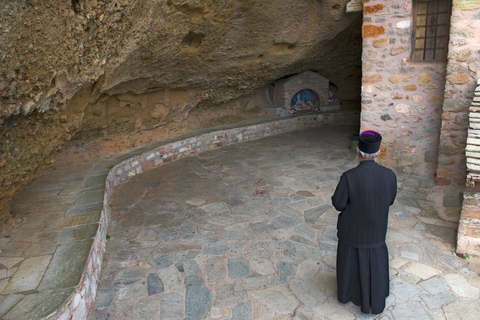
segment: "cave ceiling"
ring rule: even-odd
[[[152,129],[161,130],[163,135],[172,135],[179,131],[228,123],[259,115],[261,110],[251,111],[248,98],[260,89],[285,76],[313,70],[330,79],[340,99],[359,99],[361,70],[361,13],[345,13],[346,0],[262,0],[130,0],[24,0],[5,2],[0,10],[0,97],[0,216],[7,210],[9,200],[42,169],[54,162],[55,154],[73,139],[98,139],[118,135],[122,146],[109,149],[106,144],[97,144],[109,154],[140,145],[149,139],[131,138],[139,132]],[[153,134],[149,140],[158,138],[160,134]],[[225,119],[214,122],[212,117]]]

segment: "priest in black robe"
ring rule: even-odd
[[[360,161],[358,166],[343,173],[332,198],[332,204],[340,213],[338,217],[337,228],[338,245],[337,250],[337,264],[336,268],[338,296],[339,302],[346,303],[351,301],[356,305],[361,307],[361,311],[367,314],[371,313],[376,314],[382,313],[385,308],[385,300],[389,293],[389,260],[388,251],[385,241],[387,229],[389,208],[394,202],[397,190],[397,182],[395,172],[375,162],[381,145],[381,135],[373,131],[363,132],[359,137],[358,150]]]

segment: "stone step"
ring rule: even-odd
[[[479,152],[480,154],[480,146],[471,145],[467,145],[466,150],[466,151],[475,152]]]
[[[468,151],[466,153],[467,161],[468,163],[469,159],[471,160],[475,160],[475,162],[471,161],[473,163],[477,163],[477,161],[480,165],[480,160],[472,159],[473,158],[478,158],[476,159],[480,158],[480,153]]]
[[[467,145],[480,145],[480,139],[471,138],[467,138]]]
[[[468,158],[467,160],[467,168],[469,171],[473,171],[480,172],[480,165],[475,164],[471,163],[468,162]]]
[[[480,129],[480,124],[474,123],[470,123],[470,128],[476,129]]]

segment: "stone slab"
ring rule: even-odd
[[[444,313],[447,320],[455,320],[459,319],[464,320],[478,320],[480,312],[480,303],[475,303],[471,301],[457,301],[446,305],[442,307]]]
[[[333,273],[324,271],[320,271],[315,277],[313,284],[314,284],[328,297],[336,297],[337,293],[337,288],[336,275]]]
[[[456,294],[462,297],[472,299],[480,299],[480,288],[476,287],[469,283],[469,282],[463,275],[459,274],[449,274],[444,276],[447,283],[452,289]]]
[[[150,273],[147,277],[147,288],[148,296],[154,295],[158,293],[160,293],[164,291],[164,285],[158,274],[154,273]]]
[[[300,225],[295,228],[294,229],[295,232],[306,237],[311,240],[315,240],[317,237],[317,230],[313,229],[303,224],[301,225]]]
[[[261,289],[262,288],[270,287],[275,285],[275,279],[273,275],[267,275],[265,276],[250,276],[246,278],[246,286],[247,290]]]
[[[94,203],[100,202],[104,200],[104,196],[105,186],[102,186],[102,187],[94,189],[87,189],[80,192],[77,202],[77,205],[80,205],[78,206]]]
[[[204,247],[202,252],[205,254],[217,255],[221,255],[225,253],[228,249],[228,246],[226,245],[213,244],[209,244],[205,246]]]
[[[232,308],[232,320],[250,320],[251,318],[251,305],[250,301],[246,301],[246,302],[241,303]]]
[[[290,282],[289,287],[292,292],[301,302],[310,307],[314,308],[319,305],[326,300],[326,296],[315,284],[310,281],[308,282],[304,280],[298,279],[292,279]]]
[[[166,287],[171,290],[177,292],[184,292],[186,287],[182,284],[181,279],[183,278],[181,274],[178,270],[174,265],[171,265],[170,267],[158,270],[158,275],[159,273],[160,278]]]
[[[247,260],[243,258],[230,258],[228,261],[228,274],[230,278],[235,278],[246,277],[250,272],[250,270],[249,265]]]
[[[446,304],[450,303],[457,300],[458,299],[454,294],[448,293],[441,293],[443,294],[438,294],[433,296],[425,295],[420,295],[420,296],[427,306],[429,310],[434,310],[439,308]]]
[[[321,263],[318,261],[309,260],[305,260],[297,266],[295,273],[295,278],[314,278],[316,274],[320,267]]]
[[[64,289],[59,289],[33,294],[26,296],[9,311],[3,318],[5,320],[24,320],[41,319],[51,314],[59,308],[74,291],[73,288],[66,288]]]
[[[158,313],[159,309],[159,302],[156,300],[145,300],[145,299],[137,302],[135,306],[135,312],[136,320],[152,320],[154,316]]]
[[[56,223],[54,228],[57,229],[61,229],[74,227],[89,224],[98,223],[100,219],[100,216],[101,212],[94,212],[92,213],[75,215],[73,216],[67,216],[59,218]]]
[[[97,292],[96,297],[95,304],[94,306],[95,310],[102,310],[107,308],[110,307],[113,301],[116,291],[115,289],[99,289]]]
[[[0,257],[0,265],[2,265],[8,269],[9,269],[16,265],[21,261],[25,259],[22,257]]]
[[[326,205],[319,206],[305,211],[304,214],[305,221],[309,224],[315,224],[320,217],[322,215],[333,206],[329,205],[331,204],[324,204]]]
[[[6,296],[5,296],[1,302],[0,303],[0,317],[6,313],[7,312],[25,296],[21,294],[10,294]]]
[[[251,266],[253,271],[261,275],[268,275],[273,274],[275,273],[275,269],[273,267],[272,261],[268,259],[252,259],[250,260],[250,264]]]
[[[205,272],[208,282],[214,283],[217,282],[222,281],[226,276],[226,268],[225,268],[223,259],[220,257],[212,257],[207,260],[205,264]]]
[[[322,318],[317,317],[314,315],[312,319],[318,320],[316,319],[339,320],[354,320],[356,316],[349,311],[341,304],[337,301],[326,301],[322,304],[315,307],[314,311],[322,316]]]
[[[176,293],[167,293],[161,296],[160,303],[160,313],[161,319],[178,319],[183,317],[184,313],[184,304],[183,297]]]
[[[123,287],[119,288],[117,296],[118,296],[118,300],[124,300],[136,297],[143,296],[147,293],[147,287],[145,283],[146,282],[135,282],[137,283],[130,284]]]
[[[185,285],[187,289],[186,295],[185,306],[185,310],[187,318],[196,319],[200,319],[204,318],[207,313],[209,309],[212,297],[212,293],[205,286],[202,279],[196,276],[190,276],[185,279]]]
[[[90,204],[80,205],[75,206],[67,211],[66,215],[69,216],[88,214],[94,213],[101,212],[103,208],[103,201],[99,202],[93,203]]]
[[[153,259],[154,267],[156,269],[161,269],[166,268],[172,265],[173,264],[173,260],[172,259],[171,254],[166,254],[162,255]]]
[[[23,260],[21,264],[5,288],[2,293],[3,294],[19,293],[24,291],[35,290],[40,282],[42,278],[44,273],[48,266],[52,257],[51,255],[42,256],[29,258]]]
[[[278,284],[282,284],[286,283],[293,273],[295,265],[293,262],[278,261],[277,264],[278,273],[277,282]]]
[[[412,274],[424,280],[431,278],[440,274],[441,274],[441,271],[439,270],[424,264],[420,263],[414,263],[409,266],[405,268],[405,272]]]
[[[63,288],[73,287],[77,286],[80,282],[81,277],[86,265],[87,260],[92,246],[93,240],[83,240],[66,243],[59,247],[54,255],[52,260],[47,270],[39,287],[40,290],[45,290]]]
[[[59,243],[64,243],[74,241],[91,239],[95,237],[99,225],[97,222],[92,224],[82,225],[83,226],[64,229],[62,231],[59,238]]]
[[[397,297],[405,301],[407,301],[413,298],[421,289],[414,285],[399,278],[397,278],[391,281],[391,293],[392,293]]]
[[[233,282],[222,282],[216,286],[216,293],[215,306],[224,306],[236,304],[240,303],[247,299],[246,288],[244,282],[240,280],[237,280]]]
[[[419,282],[419,285],[429,292],[430,294],[434,295],[449,290],[449,287],[441,280],[437,277],[435,277],[421,282]]]
[[[83,189],[102,188],[104,188],[106,183],[107,174],[102,174],[104,175],[98,175],[89,177],[86,181],[83,187]]]
[[[395,320],[413,320],[411,319],[420,320],[430,320],[430,317],[423,307],[420,302],[416,302],[397,303],[391,312]]]
[[[277,313],[282,314],[290,314],[298,307],[299,303],[296,299],[294,295],[289,291],[284,288],[276,286],[270,288],[258,290],[252,293],[252,296],[260,302],[266,305]]]
[[[53,255],[57,247],[58,241],[53,241],[55,242],[46,242],[32,243],[30,247],[25,250],[24,255],[28,257],[44,255]]]

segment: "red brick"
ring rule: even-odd
[[[461,214],[461,218],[471,218],[480,220],[480,211],[478,210],[467,208],[463,207]]]
[[[362,79],[363,83],[374,83],[382,81],[383,77],[381,76],[383,75],[377,74],[373,75],[364,75]]]
[[[375,37],[385,34],[385,27],[383,26],[368,25],[364,25],[363,27],[362,25],[362,35],[364,38],[371,37]]]
[[[461,237],[465,237],[480,238],[480,232],[478,232],[478,227],[476,224],[468,225],[464,223],[460,223],[459,226],[459,232],[461,235]]]
[[[364,6],[364,14],[369,14],[378,12],[384,9],[385,5],[381,4],[375,4],[377,5],[369,6]]]

